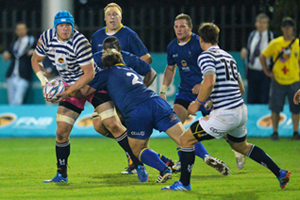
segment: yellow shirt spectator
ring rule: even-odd
[[[285,85],[289,85],[299,81],[299,63],[300,59],[299,54],[299,39],[296,39],[290,48],[286,50],[284,49],[292,42],[290,41],[285,41],[282,35],[279,37],[271,41],[267,47],[266,47],[262,53],[265,57],[272,57],[274,62],[281,51],[284,51],[282,55],[275,63],[272,72],[273,70],[275,80],[280,84]]]

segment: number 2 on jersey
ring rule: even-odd
[[[144,83],[138,80],[139,78],[137,75],[131,72],[127,72],[126,74],[128,77],[133,76],[132,83],[132,85],[137,84],[142,84]]]
[[[237,72],[234,71],[234,65],[238,66],[237,65],[234,60],[230,60],[230,66],[228,66],[228,65],[225,59],[221,59],[221,62],[224,63],[225,66],[226,80],[230,80],[231,79],[230,76],[231,74],[235,80],[238,81]],[[231,69],[231,73],[230,75],[229,67],[230,67]],[[235,68],[237,69],[237,67]]]

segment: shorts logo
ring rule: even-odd
[[[170,120],[171,118],[170,122],[171,122],[177,119],[177,115],[175,114],[171,115],[170,116]]]
[[[138,132],[132,131],[130,133],[131,135],[144,136],[145,134],[145,132],[143,131]]]
[[[17,118],[15,114],[9,113],[3,113],[5,114],[0,114],[0,128],[7,126],[13,123]]]
[[[62,58],[58,58],[58,62],[61,63],[65,62],[64,61],[64,59]]]

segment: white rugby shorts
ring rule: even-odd
[[[223,136],[227,134],[232,136],[238,138],[244,137],[247,133],[246,127],[245,125],[247,121],[247,108],[245,104],[243,104],[243,105],[234,109],[226,110],[218,109],[216,110],[212,110],[208,117],[204,117],[199,119],[199,122],[204,131],[205,131],[210,135],[218,139],[222,138]]]

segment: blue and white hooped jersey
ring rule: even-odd
[[[214,72],[216,75],[216,82],[214,87],[210,96],[213,103],[214,109],[232,109],[240,106],[244,104],[239,87],[238,79],[240,75],[238,72],[238,68],[236,62],[230,54],[221,49],[217,46],[212,46],[207,50],[202,53],[198,58],[198,64],[201,69],[203,76],[204,76],[208,73]]]
[[[93,63],[93,59],[90,42],[80,33],[76,29],[68,41],[59,41],[57,38],[56,33],[54,28],[46,30],[42,33],[38,41],[36,48],[36,53],[41,57],[48,56],[49,60],[55,65],[63,81],[71,85],[75,83],[84,73],[80,66],[83,66],[88,64]],[[95,72],[96,74],[101,69],[94,64]]]

